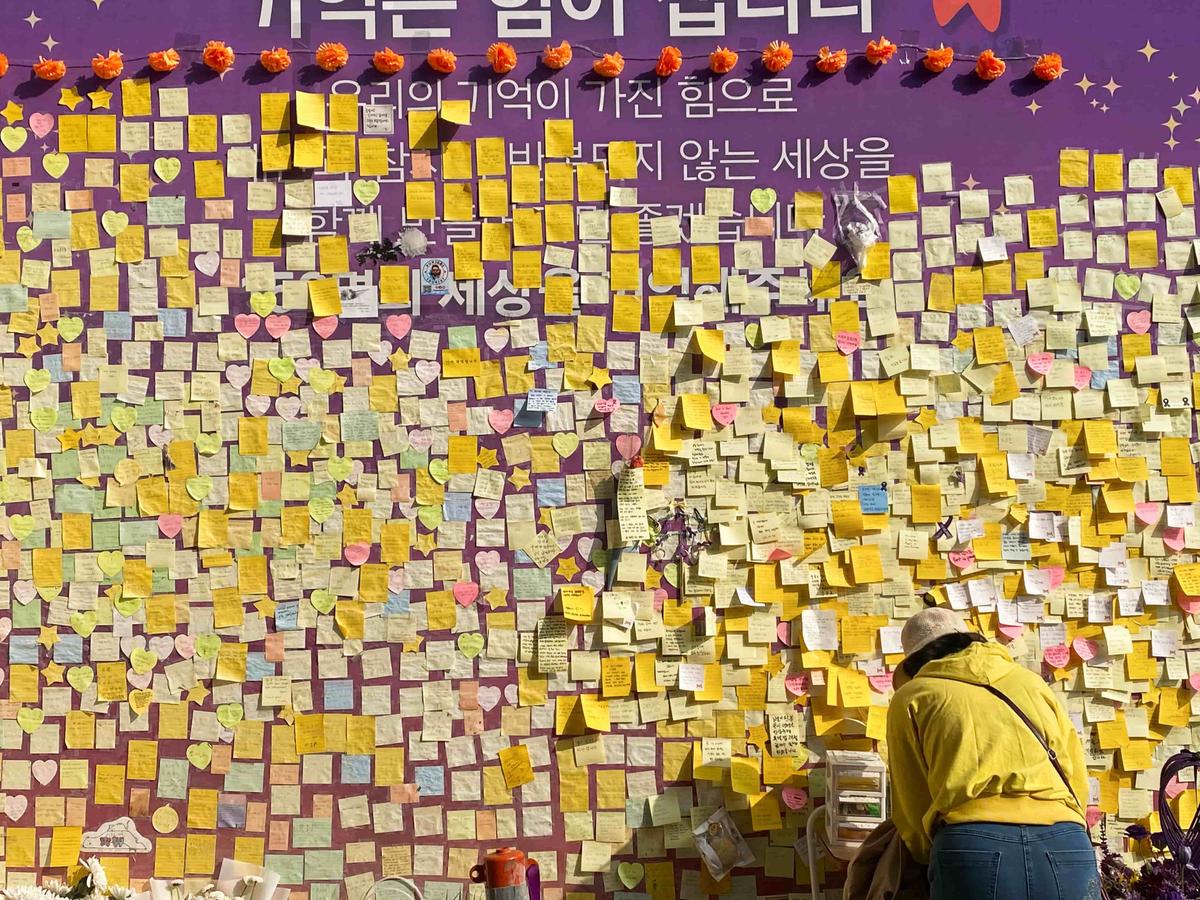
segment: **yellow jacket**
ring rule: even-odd
[[[1034,825],[1074,822],[1083,823],[1088,790],[1086,769],[1080,739],[1060,703],[1038,675],[1017,664],[1003,647],[994,643],[977,643],[958,653],[927,663],[916,677],[897,691],[888,710],[887,734],[893,821],[906,844],[920,862],[928,862],[933,834],[940,823],[985,822]],[[1030,718],[1053,749],[1074,789],[1069,793],[1038,740],[1009,707],[982,686],[989,683],[1009,697]]]

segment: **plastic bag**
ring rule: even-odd
[[[880,216],[872,212],[872,207],[882,212],[883,203],[877,194],[860,192],[856,187],[850,192],[839,192],[834,194],[834,199],[839,241],[851,255],[860,270],[865,266],[869,249],[882,239],[883,228]]]

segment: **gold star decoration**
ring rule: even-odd
[[[96,431],[96,440],[99,445],[115,446],[117,441],[122,435],[111,423]]]
[[[12,125],[24,118],[23,106],[10,99],[4,108],[0,109],[0,113],[10,125]]]
[[[529,470],[521,467],[516,467],[508,477],[509,482],[517,492],[530,485]]]
[[[202,684],[198,684],[187,691],[185,702],[194,702],[198,705],[202,706],[212,691]]]
[[[55,644],[59,642],[59,635],[55,626],[41,626],[38,641],[38,643],[47,649],[51,649]]]
[[[552,530],[553,528],[550,508],[544,508],[540,510],[538,517],[538,524]]]
[[[274,617],[278,604],[277,602],[269,598],[264,598],[253,604],[263,619]]]
[[[644,586],[645,590],[653,591],[659,588],[663,577],[662,572],[647,566],[644,582]]]
[[[747,734],[747,743],[757,746],[760,750],[764,748],[768,739],[767,731],[764,725],[759,724],[749,728]]]
[[[1152,45],[1150,41],[1147,39],[1144,46],[1140,49],[1137,52],[1145,57],[1148,63],[1152,59],[1153,55],[1160,51]]]
[[[69,88],[61,88],[58,104],[67,108],[72,111],[83,101],[83,97],[75,87]]]
[[[1036,115],[1037,111],[1044,107],[1036,102],[1036,98],[1029,103],[1026,107],[1031,113]]]
[[[55,325],[48,322],[38,329],[36,333],[43,346],[45,346],[58,343],[59,334]]]
[[[1116,91],[1122,86],[1114,80],[1111,76],[1109,80],[1103,87],[1112,95],[1115,95]]]
[[[492,588],[484,595],[484,599],[492,610],[507,606],[507,591],[502,588]]]
[[[420,554],[427,556],[437,547],[437,541],[436,536],[431,532],[419,534],[415,543],[415,547]]]
[[[338,499],[345,508],[353,508],[357,500],[357,495],[353,488],[348,483],[343,485],[341,489],[337,494]]]
[[[62,450],[78,449],[80,443],[81,433],[71,428],[67,428],[58,437]]]
[[[110,109],[111,100],[114,95],[109,91],[102,87],[97,90],[88,93],[88,97],[92,104],[92,109]]]
[[[581,570],[573,557],[560,557],[557,564],[556,571],[556,575],[570,582]]]
[[[305,450],[298,450],[296,451],[287,451],[289,464],[296,467],[302,467],[308,464],[309,451]]]
[[[407,368],[410,357],[402,349],[398,348],[388,357],[392,365],[394,371],[398,371]]]
[[[498,454],[496,450],[492,448],[481,448],[477,455],[477,464],[482,468],[489,469],[495,467],[498,463]]]
[[[65,668],[61,664],[51,661],[46,666],[41,669],[44,678],[47,685],[64,683],[64,676]]]
[[[612,380],[607,369],[601,368],[593,368],[591,375],[589,376],[588,381],[598,389],[602,389],[603,387],[612,383]]]
[[[30,335],[21,338],[18,342],[17,352],[29,359],[39,351],[39,345],[36,336]]]

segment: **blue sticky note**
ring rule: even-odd
[[[470,494],[458,492],[447,492],[444,497],[443,506],[443,513],[445,520],[454,521],[466,522],[470,521],[472,508],[472,499]]]
[[[133,336],[132,331],[132,319],[128,312],[112,311],[103,313],[103,327],[109,340],[131,340]]]
[[[60,634],[58,640],[53,649],[53,657],[55,662],[62,664],[83,664],[83,638],[77,634]]]
[[[389,591],[388,599],[384,606],[383,613],[384,617],[407,613],[409,610],[409,593],[406,589],[405,591],[395,592]]]
[[[261,682],[263,678],[276,674],[276,663],[267,660],[263,652],[249,652],[247,656],[246,671],[246,682]]]
[[[371,764],[371,757],[363,755],[342,755],[341,760],[341,781],[345,784],[370,784],[372,779]]]
[[[282,601],[277,604],[274,618],[276,630],[298,630],[298,613],[299,605],[297,601]]]
[[[513,425],[517,427],[540,427],[544,419],[544,414],[537,411],[526,409],[526,398],[522,397],[518,397],[515,401],[514,406],[514,420]]]
[[[39,646],[37,640],[37,635],[12,635],[9,641],[9,651],[8,655],[10,664],[38,665],[39,660]]]
[[[623,405],[635,405],[641,402],[642,391],[641,380],[634,376],[617,376],[612,379],[613,394]]]
[[[541,478],[536,483],[537,500],[540,507],[563,507],[566,503],[566,480],[561,478]]]
[[[415,780],[422,798],[430,796],[443,796],[445,791],[445,785],[444,768],[440,766],[419,766],[415,768]]]
[[[355,702],[353,684],[349,679],[334,679],[322,681],[325,711],[342,710],[353,710]]]
[[[529,365],[530,370],[548,369],[554,367],[548,358],[548,344],[544,341],[539,341],[529,347],[530,360]]]
[[[886,490],[878,485],[863,485],[858,488],[860,507],[863,514],[879,514],[888,512],[888,498]]]

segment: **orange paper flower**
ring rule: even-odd
[[[62,78],[66,72],[66,68],[65,64],[62,60],[52,59],[48,59],[39,56],[39,61],[33,65],[32,69],[35,76],[41,80],[52,81],[56,81]]]
[[[500,74],[507,74],[515,69],[518,57],[515,48],[510,44],[503,42],[494,42],[487,48],[486,58],[495,73]]]
[[[975,66],[975,73],[983,81],[994,81],[1003,75],[1006,68],[1005,61],[997,57],[992,49],[986,49],[980,55]]]
[[[8,57],[4,54],[0,52],[0,77],[3,77],[7,72],[9,68],[9,62]]]
[[[682,54],[679,48],[674,46],[664,46],[661,50],[655,69],[656,74],[661,77],[668,77],[678,72],[682,65]]]
[[[349,54],[344,44],[333,42],[323,42],[318,47],[315,53],[315,63],[325,71],[332,72],[339,70],[345,66],[349,59]]]
[[[954,59],[954,48],[946,47],[942,44],[936,49],[932,48],[928,49],[923,59],[923,65],[929,72],[937,74],[943,72],[950,67]]]
[[[558,47],[547,45],[542,56],[542,62],[549,68],[556,70],[561,70],[571,63],[573,56],[573,50],[569,42],[563,40]]]
[[[122,52],[110,50],[107,56],[97,54],[91,61],[92,68],[97,77],[106,80],[114,79],[121,75],[124,67]]]
[[[390,47],[386,47],[373,53],[372,65],[380,74],[389,75],[397,74],[405,68],[405,56],[394,51]]]
[[[1058,79],[1064,72],[1062,57],[1057,53],[1047,53],[1040,56],[1035,63],[1032,71],[1036,78],[1045,81],[1052,81]]]
[[[709,69],[716,74],[725,74],[731,71],[736,66],[738,59],[738,53],[731,49],[718,46],[709,56]]]
[[[618,52],[614,52],[605,54],[593,63],[593,71],[600,76],[607,78],[614,78],[620,75],[623,70],[625,63],[622,55]]]
[[[270,50],[265,50],[260,53],[260,63],[263,69],[272,74],[278,74],[288,69],[291,64],[290,52],[286,48],[277,47]]]
[[[867,59],[870,64],[877,66],[884,64],[890,61],[897,51],[897,46],[885,37],[881,35],[878,41],[872,40],[867,43],[865,54]]]
[[[818,56],[814,63],[815,69],[824,74],[833,74],[845,68],[848,60],[848,55],[846,49],[831,51],[828,46],[822,46],[818,51]]]
[[[770,42],[761,54],[761,61],[765,69],[772,74],[777,74],[792,64],[794,55],[791,45],[785,41],[775,40]]]
[[[180,57],[177,51],[173,48],[151,52],[148,56],[148,62],[151,69],[157,72],[169,72],[174,70],[180,63]]]
[[[233,49],[221,41],[210,40],[206,45],[202,53],[202,60],[207,67],[219,74],[223,74],[232,67],[236,58]]]
[[[455,54],[448,49],[440,48],[432,50],[427,54],[426,61],[430,68],[439,73],[444,74],[448,74],[455,71],[457,64],[457,59]]]

